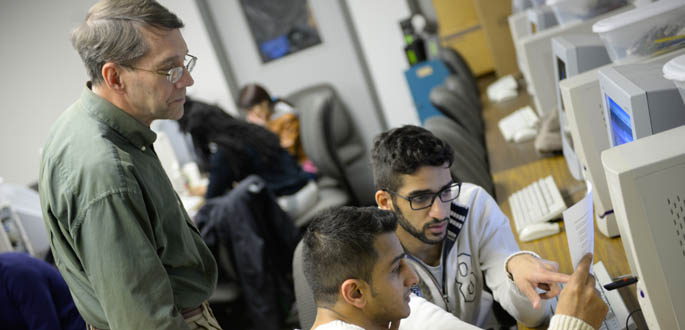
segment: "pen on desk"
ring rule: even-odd
[[[607,290],[613,290],[619,288],[636,283],[639,279],[635,276],[629,275],[625,275],[617,278],[612,282],[605,285],[603,287]]]

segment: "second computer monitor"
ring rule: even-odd
[[[633,7],[627,6],[589,19],[585,21],[575,21],[567,24],[554,27],[523,38],[521,39],[519,48],[522,59],[521,64],[526,67],[522,69],[529,77],[530,88],[534,95],[533,99],[537,113],[541,116],[550,111],[556,111],[557,101],[557,95],[553,61],[553,53],[551,39],[557,37],[570,34],[587,33],[591,33],[592,25],[598,21],[624,11]]]
[[[572,34],[556,37],[552,39],[552,44],[554,59],[556,81],[560,81],[567,78],[610,63],[611,61],[604,45],[598,35],[593,33],[579,34]],[[560,94],[557,89],[558,108],[564,109]]]
[[[680,126],[685,124],[685,106],[676,87],[673,82],[663,77],[662,70],[665,60],[661,60],[650,63],[621,65],[603,69],[599,71],[602,96],[604,104],[605,116],[608,124],[608,133],[611,146],[617,146],[647,136]]]
[[[610,59],[604,45],[599,36],[593,33],[588,33],[584,34],[570,34],[552,38],[552,44],[555,79],[558,82],[567,78],[610,63]],[[566,114],[560,91],[557,83],[557,104],[562,136],[562,149],[570,172],[575,179],[580,180],[584,179],[579,159],[574,149],[574,143],[568,125]]]
[[[534,34],[540,31],[545,30],[558,25],[558,22],[554,13],[553,9],[549,6],[544,5],[534,8],[528,9],[526,12],[528,20],[528,30],[529,34]]]

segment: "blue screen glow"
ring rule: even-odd
[[[616,146],[633,141],[633,135],[630,115],[617,104],[614,100],[607,96],[606,95],[607,104],[609,107],[610,119],[610,123],[613,141],[613,146]]]

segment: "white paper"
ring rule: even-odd
[[[587,190],[586,196],[580,201],[563,212],[564,223],[567,239],[573,267],[574,270],[584,255],[588,253],[593,253],[594,247],[594,214],[593,209],[592,186],[590,181],[586,180]]]

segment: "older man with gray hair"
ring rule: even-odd
[[[41,204],[56,263],[68,285],[77,307],[90,329],[220,329],[206,301],[216,287],[218,265],[185,211],[162,167],[152,145],[157,135],[148,127],[154,119],[179,119],[182,115],[187,87],[194,83],[190,73],[197,59],[190,54],[179,29],[184,25],[179,18],[154,0],[102,0],[91,8],[85,20],[72,34],[72,43],[84,62],[90,78],[79,99],[64,112],[53,126],[43,152],[39,176]]]

